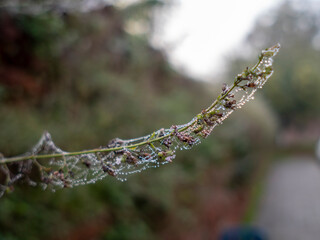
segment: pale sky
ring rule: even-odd
[[[245,37],[250,31],[254,24],[256,17],[263,13],[267,13],[273,7],[283,0],[222,0],[218,1],[210,0],[176,0],[176,4],[171,9],[162,13],[166,16],[166,20],[155,26],[159,31],[156,36],[152,41],[154,45],[160,48],[167,49],[167,53],[170,61],[179,71],[201,80],[207,80],[211,78],[214,73],[218,74],[223,72],[223,60],[237,47],[243,43]]]

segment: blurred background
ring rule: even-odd
[[[272,239],[318,239],[320,219],[320,172],[315,154],[316,143],[320,136],[320,1],[227,1],[220,3],[207,0],[197,1],[159,0],[103,0],[28,0],[1,0],[0,5],[0,152],[5,156],[14,156],[27,151],[36,143],[44,130],[48,130],[57,145],[68,152],[97,147],[116,137],[126,139],[141,136],[163,127],[185,123],[211,103],[220,91],[223,82],[231,84],[235,76],[247,66],[253,66],[261,50],[279,42],[283,46],[275,60],[275,73],[262,90],[258,91],[255,100],[233,114],[200,145],[188,151],[180,152],[173,163],[132,176],[124,183],[109,177],[96,184],[61,190],[53,193],[24,185],[17,186],[14,191],[0,199],[0,239],[14,240],[19,239],[73,239],[218,239],[222,232],[234,226],[257,226]]]

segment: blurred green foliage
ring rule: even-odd
[[[3,10],[0,14],[1,47],[0,68],[0,151],[6,156],[20,154],[28,150],[38,139],[44,130],[48,130],[59,147],[68,151],[84,149],[105,145],[114,137],[131,138],[147,134],[159,128],[187,122],[210,103],[216,95],[214,90],[203,83],[193,81],[174,72],[167,63],[163,54],[149,45],[147,35],[131,35],[123,28],[133,15],[130,11],[109,6],[104,8],[84,13],[62,13],[46,12],[35,15],[10,13]],[[38,188],[23,186],[0,200],[0,239],[171,239],[183,238],[189,232],[184,228],[189,225],[190,229],[203,228],[198,210],[210,193],[212,184],[222,185],[229,196],[233,190],[245,186],[262,157],[261,152],[271,146],[277,123],[272,110],[260,99],[233,116],[234,121],[229,120],[222,126],[215,130],[215,134],[191,151],[179,152],[177,160],[171,164],[132,176],[124,183],[108,178],[94,185],[62,190],[55,193],[42,191]],[[152,11],[143,5],[144,11]]]

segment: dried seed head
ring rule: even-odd
[[[172,143],[172,140],[169,138],[165,138],[162,142],[162,144],[166,146],[167,148],[171,148],[170,147]]]
[[[235,109],[236,105],[236,100],[231,100],[233,101],[228,101],[225,103],[225,107],[231,109]]]
[[[107,173],[111,176],[115,177],[116,175],[116,173],[114,169],[113,170],[111,166],[103,165],[102,166],[102,170],[106,173]]]
[[[256,87],[256,84],[253,82],[249,82],[246,86],[250,88],[252,88]]]
[[[222,88],[222,92],[227,92],[228,90],[227,84],[225,83],[223,83]]]

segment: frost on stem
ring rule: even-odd
[[[263,50],[256,65],[251,68],[246,68],[241,74],[237,75],[232,85],[223,84],[222,91],[215,101],[206,109],[201,112],[188,123],[183,125],[175,125],[170,128],[158,130],[149,135],[134,139],[124,140],[117,138],[110,141],[106,147],[76,152],[66,152],[55,146],[49,133],[45,132],[38,143],[28,152],[19,157],[6,158],[0,154],[0,169],[2,178],[0,178],[0,195],[13,189],[13,185],[19,180],[23,180],[32,186],[39,185],[44,189],[49,188],[53,191],[57,189],[93,183],[108,176],[114,177],[124,182],[128,175],[140,172],[149,168],[154,168],[173,161],[178,150],[189,149],[198,144],[211,133],[214,128],[221,123],[235,110],[242,107],[245,103],[252,99],[255,92],[264,85],[273,72],[272,67],[273,58],[278,52],[281,45],[278,44],[270,48]]]

